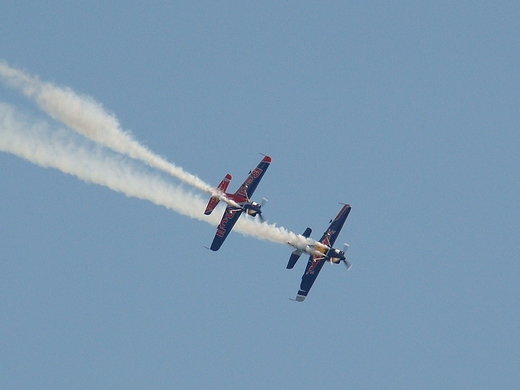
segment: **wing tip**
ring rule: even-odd
[[[290,300],[298,302],[302,302],[304,301],[306,297],[306,293],[305,292],[300,290],[297,294],[295,299],[291,299],[290,297]],[[305,294],[304,296],[302,293],[302,291]]]

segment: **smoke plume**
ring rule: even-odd
[[[203,213],[207,200],[202,200],[198,195],[187,192],[181,187],[168,182],[160,175],[154,174],[135,161],[75,135],[66,128],[54,128],[46,122],[23,115],[10,105],[0,103],[0,150],[20,157],[45,168],[50,167],[75,176],[86,182],[101,185],[129,196],[147,200],[170,209],[180,214],[206,222],[217,226],[221,217],[217,212],[207,217]],[[240,219],[233,230],[243,234],[284,244],[288,242],[304,247],[309,241],[303,237],[273,224],[261,223],[251,218],[244,217]]]
[[[33,99],[42,110],[55,119],[63,123],[84,136],[117,152],[142,161],[150,166],[163,171],[198,189],[211,194],[216,194],[211,186],[192,174],[156,155],[133,138],[129,132],[123,130],[117,118],[105,110],[102,105],[89,96],[81,96],[69,88],[56,86],[55,84],[41,81],[37,76],[32,76],[20,70],[11,67],[4,62],[0,62],[0,76],[10,85],[18,89],[27,97]]]

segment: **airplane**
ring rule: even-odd
[[[300,288],[294,301],[303,302],[316,279],[324,264],[328,261],[332,264],[338,264],[343,261],[349,271],[352,265],[347,259],[345,253],[350,245],[344,244],[343,251],[333,248],[334,244],[351,210],[351,206],[345,203],[335,219],[330,221],[330,226],[319,241],[311,245],[307,245],[303,248],[297,246],[289,242],[288,244],[296,248],[292,253],[286,268],[292,269],[303,252],[310,255],[305,271],[302,277]],[[310,237],[312,230],[308,227],[302,235],[306,238]]]
[[[210,199],[204,213],[206,215],[210,215],[221,199],[229,204],[228,205],[219,224],[213,241],[210,249],[217,252],[239,218],[242,212],[254,217],[258,215],[261,220],[263,220],[261,208],[267,200],[264,198],[262,203],[253,202],[250,199],[272,160],[270,156],[265,156],[255,169],[249,173],[248,177],[240,187],[234,194],[225,193],[232,178],[230,174],[226,175],[217,188],[217,194],[213,195]]]

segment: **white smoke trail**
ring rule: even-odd
[[[0,151],[11,153],[43,167],[51,167],[75,176],[85,181],[101,185],[129,196],[147,200],[175,211],[181,214],[215,225],[219,224],[220,216],[215,212],[209,217],[202,214],[206,203],[197,196],[186,192],[181,188],[166,181],[158,175],[153,175],[148,172],[139,172],[131,162],[117,155],[111,154],[97,146],[89,147],[74,140],[69,130],[52,130],[46,122],[33,120],[23,116],[11,106],[0,103]],[[308,240],[283,228],[265,223],[261,224],[249,218],[241,218],[233,230],[243,234],[284,244],[289,242],[304,248]]]
[[[214,188],[197,177],[158,156],[132,138],[131,134],[122,129],[118,120],[115,116],[107,112],[100,103],[96,102],[93,98],[79,95],[69,88],[58,87],[52,83],[42,81],[36,76],[32,76],[20,70],[10,67],[7,63],[0,61],[0,74],[7,83],[19,89],[28,97],[34,99],[40,108],[52,117],[62,122],[79,133],[94,141],[110,148],[115,151],[142,161],[155,168],[162,170],[196,188],[213,195],[217,194]]]
[[[196,196],[189,194],[167,182],[159,176],[155,176],[140,172],[121,156],[111,154],[99,147],[89,147],[85,145],[78,145],[71,136],[70,132],[65,129],[51,131],[48,124],[42,121],[35,122],[23,117],[11,107],[0,103],[0,150],[14,154],[43,167],[51,167],[75,176],[87,182],[95,183],[123,193],[128,196],[149,200],[158,205],[164,206],[187,216],[201,220],[208,220],[200,215],[205,203]],[[219,218],[214,218],[210,223],[217,224]]]

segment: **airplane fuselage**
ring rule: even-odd
[[[345,259],[345,252],[335,248],[332,248],[320,242],[317,242],[313,245],[308,245],[305,251],[312,256],[312,261],[316,262],[323,259],[328,260],[336,264]]]
[[[225,197],[230,200],[237,204],[239,208],[240,208],[244,211],[249,215],[254,217],[258,214],[261,214],[261,204],[253,201],[249,201],[247,198],[240,195],[225,193]]]

